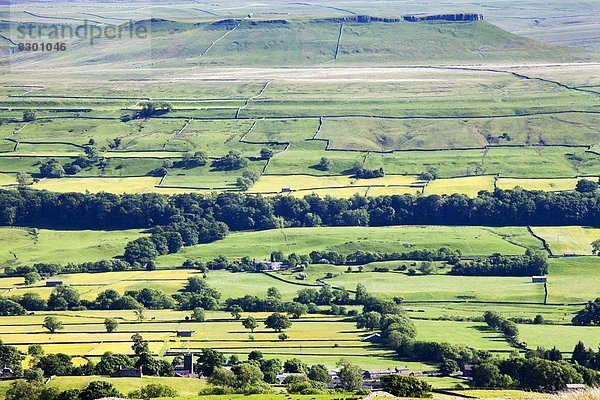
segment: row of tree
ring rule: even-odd
[[[209,310],[215,310],[219,308],[221,293],[209,286],[204,279],[197,277],[190,277],[186,285],[177,293],[170,296],[160,289],[152,288],[145,288],[138,290],[128,290],[122,295],[113,289],[108,289],[99,293],[95,300],[89,300],[81,299],[80,294],[75,287],[67,285],[61,285],[54,288],[47,300],[42,298],[39,293],[29,292],[9,298],[4,297],[0,298],[0,316],[13,315],[24,315],[28,311],[56,311],[86,309],[113,310],[164,309],[192,310],[198,307]]]
[[[95,400],[101,398],[122,398],[124,395],[119,392],[111,383],[104,381],[92,381],[82,389],[73,389],[61,390],[55,387],[45,385],[42,381],[34,380],[17,380],[12,383],[6,393],[5,400],[20,400],[24,399],[33,400]],[[175,397],[178,393],[166,385],[158,384],[149,384],[137,391],[131,392],[128,396],[132,398]]]
[[[450,274],[457,275],[480,276],[529,276],[544,275],[548,273],[548,266],[547,255],[543,252],[527,249],[524,255],[510,256],[495,254],[489,257],[472,261],[459,261],[451,269]]]
[[[491,226],[562,225],[600,225],[599,191],[584,193],[574,192],[550,192],[515,190],[497,190],[493,192],[481,192],[474,198],[459,194],[448,196],[432,195],[428,196],[398,195],[367,198],[358,195],[348,199],[326,198],[310,195],[300,199],[289,196],[264,197],[237,193],[223,193],[215,195],[185,194],[170,196],[155,194],[130,195],[61,193],[22,189],[0,191],[0,225],[8,225],[72,229],[106,229],[149,228],[187,220],[189,216],[222,222],[231,230],[264,229],[287,226],[382,226],[404,224],[477,225]]]
[[[322,263],[327,263],[339,265],[350,264],[364,264],[382,261],[409,260],[438,261],[445,261],[454,264],[460,260],[461,255],[461,251],[457,249],[456,250],[442,247],[436,250],[434,249],[413,250],[401,252],[375,252],[359,250],[345,255],[335,251],[313,251],[309,254],[310,260],[313,264]]]
[[[520,344],[518,340],[519,332],[518,328],[516,323],[506,318],[497,312],[495,311],[486,311],[483,316],[484,320],[491,329],[499,331],[503,333],[509,342],[510,342],[514,345],[518,345]]]
[[[140,265],[133,265],[123,260],[112,259],[108,260],[103,260],[95,262],[86,262],[79,264],[70,263],[65,265],[50,263],[37,263],[33,265],[6,266],[3,271],[5,276],[24,276],[26,284],[32,284],[46,278],[61,274],[85,273],[123,271],[142,268]]]
[[[278,289],[274,287],[268,288],[265,299],[254,295],[248,295],[238,298],[229,298],[222,302],[220,292],[209,286],[206,280],[198,276],[188,277],[187,283],[176,293],[170,296],[158,288],[145,288],[138,290],[129,290],[122,294],[113,289],[101,291],[94,300],[81,299],[80,293],[73,286],[63,285],[55,287],[47,299],[42,298],[39,293],[29,292],[16,296],[0,298],[0,316],[24,315],[29,311],[56,311],[94,309],[99,310],[177,309],[182,310],[216,310],[223,309],[229,311],[238,320],[241,312],[264,312],[287,313],[293,318],[298,318],[307,313],[317,313],[322,311],[316,306],[321,305],[332,306],[330,313],[336,315],[346,315],[346,309],[340,305],[364,305],[377,300],[367,293],[364,285],[358,284],[354,295],[344,288],[334,290],[330,286],[324,285],[318,289],[300,289],[292,302],[284,302]]]

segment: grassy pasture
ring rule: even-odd
[[[598,257],[578,257],[574,258],[559,258],[550,260],[550,269],[548,283],[550,302],[585,302],[600,297],[600,273],[598,267]]]
[[[526,307],[521,304],[505,304],[497,303],[493,304],[466,302],[468,303],[433,303],[424,301],[422,302],[415,301],[406,303],[405,308],[413,319],[419,319],[434,320],[438,318],[450,318],[481,317],[485,311],[494,310],[509,318],[528,318],[532,319],[539,314],[543,316],[545,320],[551,323],[564,324],[568,324],[575,312],[582,307],[575,305],[567,306],[561,305],[528,304]]]
[[[311,119],[310,118],[296,119],[292,119],[259,120],[254,128],[244,139],[251,142],[264,142],[293,143],[312,138],[318,129],[319,121],[317,118]],[[266,93],[270,92],[267,87]]]
[[[150,193],[156,193],[168,195],[171,195],[187,193],[208,194],[217,192],[210,189],[196,189],[188,188],[174,187],[170,187],[156,186],[147,191]]]
[[[88,98],[110,100],[127,99],[129,105],[134,105],[137,101],[148,99],[155,101],[173,101],[178,100],[211,101],[222,99],[231,100],[244,100],[259,93],[265,82],[232,80],[204,80],[201,85],[191,85],[186,80],[176,79],[154,81],[130,79],[136,76],[135,71],[128,71],[129,79],[124,79],[118,82],[112,82],[102,79],[97,81],[86,79],[75,71],[70,72],[60,80],[56,79],[48,80],[45,84],[34,91],[22,89],[19,93],[15,93],[15,89],[3,87],[1,93],[6,96],[14,94],[53,97],[59,97],[68,95],[80,97],[84,100]],[[101,71],[95,70],[94,75],[102,77],[107,77]],[[116,74],[115,70],[109,70],[108,74]],[[31,77],[24,82],[30,82]],[[84,73],[89,74],[89,70]],[[48,73],[53,71],[44,71]]]
[[[501,174],[501,176],[526,178],[570,177],[584,175],[595,175],[598,170],[597,156],[585,153],[585,148],[552,147],[506,148],[497,147],[486,150],[456,150],[399,152],[380,154],[371,154],[367,160],[366,167],[372,169],[383,167],[388,174],[419,174],[432,167],[438,169],[441,178],[448,178],[457,176],[489,174]]]
[[[17,183],[16,178],[16,176],[12,174],[0,174],[0,186],[2,186],[13,185]]]
[[[352,321],[326,316],[312,316],[294,321],[292,327],[285,332],[291,337],[285,342],[278,340],[276,332],[264,328],[262,324],[267,313],[253,313],[261,322],[261,326],[254,333],[254,341],[248,340],[249,331],[243,328],[240,321],[231,320],[228,312],[213,313],[205,323],[182,322],[183,313],[171,311],[159,311],[173,319],[168,322],[150,319],[141,323],[122,321],[117,332],[108,336],[104,333],[103,318],[106,313],[93,311],[86,314],[98,316],[95,321],[82,324],[65,323],[64,328],[60,333],[50,335],[41,328],[41,319],[45,313],[11,319],[25,326],[16,329],[12,326],[0,326],[4,342],[14,344],[23,350],[31,342],[41,343],[48,352],[62,352],[75,356],[99,357],[106,351],[131,353],[131,334],[138,332],[150,341],[151,350],[156,353],[172,355],[208,347],[220,350],[226,354],[236,354],[246,359],[248,353],[254,349],[259,349],[268,357],[276,357],[284,359],[298,357],[312,363],[324,363],[329,367],[334,367],[335,363],[341,359],[348,359],[365,367],[390,368],[406,364],[413,370],[419,371],[432,368],[421,363],[399,361],[393,357],[393,352],[375,347],[360,340],[368,333],[356,329]],[[183,328],[195,330],[193,338],[183,340],[176,337],[176,330]],[[64,312],[57,315],[60,320],[68,320],[68,315],[74,312]],[[124,315],[129,316],[131,311],[119,311],[116,316]],[[149,315],[155,315],[150,310]],[[111,316],[115,316],[114,310]]]
[[[88,192],[95,193],[99,192],[120,193],[143,193],[148,191],[160,183],[161,178],[155,177],[97,178],[90,177],[88,178],[70,178],[48,179],[42,180],[35,184],[34,188],[42,190],[47,190],[57,192],[79,192],[83,193]]]
[[[458,344],[467,345],[479,349],[484,349],[507,352],[513,349],[505,339],[501,333],[492,330],[484,323],[445,321],[435,321],[415,320],[415,325],[417,329],[417,339],[438,342],[447,342],[453,344]]]
[[[491,149],[425,151],[421,150],[367,155],[365,166],[369,169],[383,167],[388,175],[417,175],[433,167],[438,169],[442,178],[500,174],[503,179],[570,177],[600,174],[597,154],[585,151],[594,141],[597,122],[593,115],[575,111],[598,111],[590,93],[569,90],[552,83],[519,78],[501,70],[494,72],[477,67],[467,69],[445,68],[345,68],[343,64],[318,69],[286,68],[211,68],[203,73],[176,71],[170,80],[138,80],[136,73],[120,79],[116,70],[69,72],[67,82],[57,81],[54,69],[43,73],[47,86],[37,89],[0,88],[0,101],[14,109],[37,108],[41,117],[34,123],[12,122],[0,125],[0,135],[33,142],[20,144],[16,152],[1,153],[0,172],[38,172],[38,163],[53,155],[62,162],[71,161],[93,137],[98,147],[106,147],[112,139],[121,138],[120,147],[104,153],[111,161],[103,170],[93,167],[81,172],[77,177],[141,177],[160,167],[165,158],[176,161],[184,150],[204,150],[217,157],[232,149],[254,158],[269,141],[292,143],[284,153],[284,146],[271,146],[276,154],[265,171],[267,175],[287,174],[344,177],[355,162],[363,162],[368,151],[447,148],[492,145]],[[191,190],[234,189],[235,181],[242,171],[223,173],[208,166],[189,170],[173,168],[161,189],[148,189],[164,193]],[[164,118],[119,122],[123,107],[135,107],[144,96],[157,101],[170,101],[176,109]],[[349,189],[332,190],[317,186],[316,194],[348,197],[357,192],[370,195],[419,192],[413,187],[404,187],[372,187],[369,191]],[[86,114],[114,118],[108,119],[57,118],[45,118],[43,113],[58,106],[88,108],[93,111]],[[243,33],[265,29],[289,34],[300,26],[312,29],[312,21],[294,22],[287,26],[248,25]],[[595,71],[586,68],[570,70],[569,79],[594,84]],[[217,47],[222,46],[228,54],[242,43],[227,41],[241,32],[235,31],[211,49],[219,59]],[[474,195],[483,185],[465,186],[451,183],[448,189]],[[10,74],[6,83],[35,85],[36,79]],[[553,66],[517,71],[556,77]],[[185,26],[181,33],[189,39],[204,32],[205,27]],[[320,171],[314,167],[322,156],[333,162],[332,171]],[[354,114],[368,114],[392,117],[429,116],[433,118],[403,119],[358,117]],[[580,147],[497,147],[542,144],[576,144]],[[311,140],[318,129],[321,115],[323,124],[317,138],[331,140],[328,151],[325,142]],[[438,24],[411,24],[412,29],[423,29],[424,34]],[[266,163],[262,161],[252,161],[250,168],[260,173]],[[165,23],[158,28],[162,35],[174,26]],[[260,188],[260,192],[278,191],[282,185],[275,188]],[[254,129],[244,137],[248,144],[239,141],[255,122]],[[439,24],[439,29],[453,31],[447,24]],[[94,85],[87,81],[90,74],[97,78]],[[559,187],[571,188],[570,183],[561,181]],[[293,193],[298,196],[314,192],[310,190]],[[132,184],[132,191],[147,190]],[[455,29],[472,29],[466,23]],[[194,120],[194,117],[227,118]],[[370,29],[366,26],[353,27],[347,29]],[[12,143],[3,141],[8,152]],[[510,116],[533,112],[532,116]],[[261,36],[245,38],[248,43]],[[359,181],[376,186],[376,181]],[[482,24],[479,34],[488,32]],[[234,119],[238,106],[240,119]],[[193,82],[194,91],[185,85]],[[90,191],[98,190],[92,182]],[[584,74],[580,79],[570,75]],[[304,114],[315,118],[300,118]],[[445,188],[435,193],[447,193]],[[335,149],[358,150],[350,152]]]
[[[566,226],[564,227],[536,227],[532,228],[534,233],[546,240],[552,252],[557,255],[565,254],[592,255],[591,243],[596,240],[600,239],[600,228],[573,226]]]
[[[349,187],[345,188],[323,189],[299,190],[292,193],[293,196],[299,197],[303,197],[307,195],[314,194],[323,197],[329,196],[341,198],[350,198],[356,194],[366,196],[367,194],[368,187],[357,187],[355,188]]]
[[[404,194],[411,194],[416,195],[421,193],[422,189],[413,187],[399,186],[389,186],[387,187],[370,187],[367,193],[367,196],[371,197],[391,195]]]
[[[518,301],[536,303],[542,303],[544,294],[543,286],[532,284],[530,277],[468,277],[444,275],[414,276],[391,272],[385,273],[367,272],[363,273],[344,274],[325,281],[331,284],[348,288],[353,288],[360,283],[364,284],[370,293],[389,299],[398,296],[404,297],[408,301],[444,300],[449,301],[466,299],[471,300],[492,302],[497,301]]]
[[[580,178],[553,178],[533,179],[511,178],[504,178],[500,177],[497,181],[497,187],[501,189],[510,190],[516,187],[520,187],[526,190],[560,191],[567,191],[574,190],[578,181]],[[595,177],[587,179],[596,179]]]
[[[262,175],[249,191],[255,193],[266,193],[279,192],[285,187],[294,190],[305,190],[327,188],[335,188],[350,187],[356,183],[358,186],[357,180],[347,176],[321,176],[299,175]]]
[[[237,189],[236,184],[237,178],[241,176],[244,170],[247,169],[260,173],[266,161],[251,161],[246,169],[228,171],[215,171],[208,165],[191,169],[173,169],[172,173],[167,176],[160,187],[169,188],[213,189]]]
[[[78,178],[83,177],[98,177],[102,176],[113,177],[118,177],[147,176],[148,173],[162,166],[164,160],[160,158],[141,157],[137,158],[129,157],[119,157],[115,156],[110,158],[108,164],[105,168],[101,169],[95,166],[84,169],[77,175]],[[11,155],[0,156],[0,171],[11,173],[26,172],[31,174],[35,174],[39,173],[39,166],[49,158],[55,158],[59,163],[63,164],[74,161],[74,157],[53,156],[49,157],[47,153],[42,156],[27,156]]]
[[[347,72],[347,67],[318,71],[313,81],[293,70],[287,78],[288,82],[279,82],[287,77],[274,76],[277,80],[269,86],[262,97],[251,102],[239,115],[250,118],[271,117],[276,118],[323,117],[324,124],[317,138],[333,140],[333,148],[340,149],[387,151],[397,149],[479,147],[488,144],[534,144],[547,140],[553,144],[594,143],[594,116],[584,114],[590,111],[598,111],[591,96],[559,88],[555,85],[516,78],[503,72],[490,72],[473,68],[465,72],[442,67],[439,71],[428,69],[359,69],[354,72]],[[567,137],[561,128],[577,131],[573,138]],[[541,135],[541,127],[548,136]],[[523,133],[513,132],[525,129]]]
[[[583,341],[588,347],[597,348],[600,344],[600,328],[596,327],[584,327],[564,325],[527,325],[521,324],[518,326],[520,339],[527,343],[528,347],[533,348],[540,346],[547,348],[551,348],[555,346],[561,351],[567,353],[571,353],[579,340]]]
[[[4,244],[0,251],[0,262],[7,264],[30,264],[38,262],[56,263],[65,264],[71,262],[76,263],[88,261],[97,261],[122,255],[126,243],[142,235],[141,230],[107,231],[62,231],[42,229],[38,230],[32,229],[10,228],[0,228],[0,243]]]
[[[325,151],[324,142],[312,141],[293,143],[284,153],[272,159],[266,171],[266,174],[295,174],[326,175],[339,175],[351,170],[355,162],[362,162],[365,153],[353,152],[351,153],[347,152]],[[332,162],[332,166],[329,171],[322,171],[316,168],[316,166],[322,157],[326,157]]]
[[[125,123],[119,121],[83,119],[69,119],[41,120],[27,125],[11,136],[14,140],[29,142],[61,142],[70,143],[81,146],[88,144],[92,137],[99,147],[107,145],[110,139],[120,138],[122,142],[119,149],[137,150],[160,149],[163,144],[183,126],[184,121],[153,118],[148,120],[136,120]]]
[[[407,119],[403,120],[374,118],[326,118],[318,138],[330,140],[330,149],[372,150],[377,151],[466,148],[480,148],[490,145],[533,145],[537,144],[570,145],[589,145],[597,142],[598,121],[595,115],[574,113],[565,114],[525,116],[503,118],[461,119]],[[502,93],[507,89],[503,87],[495,89]]]
[[[424,191],[425,195],[437,194],[441,195],[446,194],[461,193],[472,197],[476,197],[478,192],[484,190],[492,192],[494,189],[494,176],[474,176],[472,177],[466,177],[447,179],[440,179],[429,182]]]
[[[170,270],[166,271],[130,271],[103,273],[59,275],[55,278],[61,279],[67,284],[73,285],[81,294],[82,298],[93,301],[99,293],[109,289],[113,289],[121,293],[130,290],[140,290],[146,287],[151,287],[163,290],[169,294],[174,294],[186,284],[187,278],[196,274],[195,270]],[[241,297],[247,293],[247,288],[239,285],[239,280],[242,276],[245,283],[251,286],[256,293],[265,293],[269,287],[275,286],[279,288],[285,300],[291,300],[302,287],[298,285],[283,283],[265,275],[253,273],[238,274],[225,271],[211,271],[207,279],[210,284],[222,292],[224,297]],[[40,284],[34,286],[20,287],[10,292],[10,295],[21,295],[26,292],[37,292],[43,297],[47,297],[53,290]],[[0,278],[0,288],[14,288],[15,284],[22,283],[22,278],[18,280],[11,278]]]
[[[185,259],[198,257],[207,260],[223,254],[231,258],[249,256],[260,258],[268,257],[273,250],[280,250],[286,253],[294,252],[302,254],[318,249],[329,250],[347,253],[357,250],[372,251],[401,251],[412,248],[438,248],[443,246],[460,249],[465,256],[485,255],[497,252],[508,254],[522,254],[527,246],[540,248],[540,243],[527,234],[526,229],[521,227],[507,228],[425,226],[393,226],[391,227],[337,227],[293,228],[252,232],[234,232],[221,241],[184,248],[179,253],[158,257],[158,265],[180,265]]]
[[[221,156],[226,154],[229,149],[240,150],[246,153],[249,150],[257,154],[260,149],[252,149],[252,146],[240,144],[239,140],[248,130],[252,125],[252,121],[198,121],[192,120],[180,133],[166,142],[165,149],[181,151],[185,150],[194,151],[203,151],[212,156]]]
[[[425,54],[428,62],[439,62],[445,59],[452,58],[463,62],[474,57],[487,60],[503,57],[517,59],[521,61],[538,57],[543,54],[547,57],[551,56],[552,51],[550,47],[545,48],[536,42],[512,35],[486,22],[471,22],[459,24],[437,23],[405,23],[396,24],[401,27],[402,35],[398,35],[398,27],[394,24],[370,24],[366,26],[362,24],[349,24],[345,27],[346,33],[343,39],[341,49],[341,61],[349,63],[359,62],[367,53],[373,62],[384,63],[394,60],[410,64],[420,60]],[[452,36],[452,50],[457,54],[449,54],[450,49],[446,45],[445,41],[435,39],[437,35],[441,37]],[[388,44],[386,51],[380,48],[382,41]],[[433,41],[421,42],[424,37],[431,37]],[[507,53],[505,49],[509,42],[511,46],[511,51]],[[555,57],[570,56],[554,54]]]
[[[112,378],[96,376],[89,376],[85,377],[57,377],[51,381],[50,386],[63,390],[74,388],[82,389],[90,382],[96,380],[100,380],[109,382],[114,385],[117,390],[124,394],[127,394],[132,391],[137,390],[151,383],[168,385],[176,390],[180,396],[190,396],[197,395],[198,391],[207,385],[205,380],[195,379],[187,379],[183,386],[181,378],[163,377],[124,378]]]

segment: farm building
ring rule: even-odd
[[[183,365],[178,365],[174,367],[174,372],[176,377],[191,378],[197,378],[198,376],[194,370],[194,363],[195,361],[193,353],[189,353],[183,355],[184,361]]]
[[[178,330],[177,333],[177,337],[192,337],[195,332],[196,331],[190,330]]]
[[[545,276],[532,276],[532,283],[546,283],[547,281],[547,277]]]
[[[588,387],[584,384],[566,384],[566,389],[569,391],[575,391],[588,389],[586,388]]]
[[[126,400],[128,399],[113,397],[107,397],[98,399],[99,400]]]
[[[281,262],[270,261],[266,260],[255,260],[254,263],[255,268],[260,269],[261,265],[263,270],[276,271],[285,270],[289,268],[289,264],[287,260],[285,260]]]
[[[409,367],[396,367],[395,369],[377,370],[365,370],[363,373],[363,378],[368,379],[375,380],[387,375],[400,375],[409,376]]]
[[[276,377],[277,382],[280,384],[284,384],[285,379],[290,376],[301,376],[304,374],[300,373],[281,373],[283,374],[278,374]]]
[[[45,285],[47,287],[55,287],[64,285],[62,280],[46,280]]]
[[[381,334],[376,332],[377,333],[373,333],[367,336],[362,339],[363,341],[373,343],[377,343],[381,341]]]
[[[9,379],[15,379],[16,377],[16,376],[11,368],[5,367],[4,367],[1,372],[0,375],[0,379],[6,380]]]
[[[471,379],[473,370],[473,365],[471,364],[465,364],[462,370],[463,376]]]
[[[339,377],[339,373],[340,369],[333,369],[329,371],[329,375],[331,379],[331,382],[326,384],[327,387],[331,389],[337,387],[341,385],[341,381]]]

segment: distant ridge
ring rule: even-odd
[[[430,21],[434,20],[457,21],[477,21],[485,19],[482,14],[472,13],[454,13],[452,14],[434,14],[412,15],[407,15],[403,16],[403,19],[410,22]]]
[[[376,17],[364,15],[356,15],[358,16],[338,17],[328,18],[317,20],[317,22],[328,22],[343,23],[352,22],[363,23],[378,22],[391,23],[402,22],[404,18],[386,18]]]

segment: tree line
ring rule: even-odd
[[[445,261],[449,263],[454,264],[459,261],[462,254],[459,249],[451,249],[444,247],[437,249],[418,249],[401,252],[382,252],[364,251],[360,250],[346,254],[341,253],[334,251],[313,251],[309,254],[310,260],[313,264],[320,264],[327,263],[339,265],[343,265],[350,264],[355,265],[383,261],[408,260],[439,261]]]
[[[470,261],[459,261],[451,269],[450,274],[457,275],[480,276],[525,276],[546,275],[548,272],[548,263],[546,254],[532,249],[527,249],[524,255],[508,256],[497,254],[481,259]]]
[[[405,224],[474,225],[494,226],[559,225],[583,225],[600,226],[600,192],[551,192],[512,190],[481,191],[474,199],[461,194],[420,196],[408,194],[367,198],[359,195],[346,199],[308,195],[301,199],[287,196],[265,197],[240,193],[163,195],[157,194],[135,194],[117,195],[105,193],[58,193],[25,189],[0,191],[0,225],[69,229],[136,229],[163,226],[188,220],[190,216],[222,222],[232,231],[284,227],[321,226],[381,226]]]

